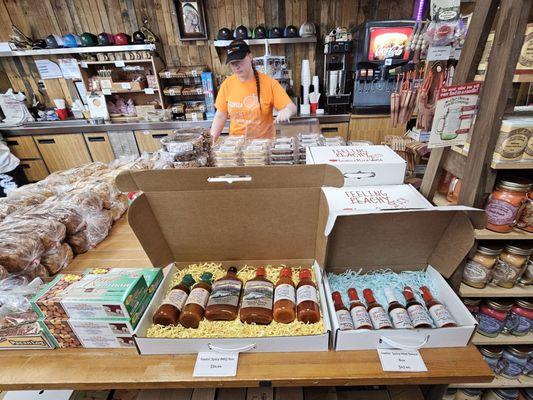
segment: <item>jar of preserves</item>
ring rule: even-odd
[[[478,288],[484,288],[489,281],[490,281],[492,270],[498,258],[502,251],[502,247],[492,247],[483,245],[479,245],[475,254],[467,262],[464,268],[462,281],[467,285]]]
[[[486,208],[487,217],[488,217],[487,229],[498,232],[504,233],[512,231],[514,225],[516,224],[519,211],[522,205],[527,199],[527,194],[531,189],[532,185],[528,182],[522,182],[507,180],[499,180],[488,201]]]
[[[504,299],[498,300],[488,299],[480,306],[478,333],[488,337],[496,337],[502,332],[505,326],[506,319],[513,305],[513,301]]]
[[[533,257],[532,259],[531,255],[526,264],[525,272],[524,273],[520,279],[520,281],[519,281],[521,285],[532,285],[533,283]]]
[[[527,388],[529,389],[522,390],[520,391],[520,395],[519,399],[528,400],[533,400],[533,388]]]
[[[473,298],[463,298],[462,300],[464,304],[470,313],[477,319],[478,315],[480,307],[481,299]]]
[[[483,392],[482,400],[517,400],[519,395],[518,390],[514,389],[490,389]]]
[[[482,355],[484,359],[494,372],[497,374],[499,373],[498,364],[503,354],[503,348],[499,346],[479,346],[478,349]]]
[[[450,182],[446,198],[448,202],[452,205],[454,205],[458,204],[458,199],[461,188],[462,183],[461,179],[457,177],[453,177]]]
[[[448,189],[450,184],[453,177],[453,176],[450,172],[446,171],[445,172],[441,177],[437,190],[437,193],[444,195],[447,195]]]
[[[493,275],[492,282],[499,286],[507,288],[512,288],[524,272],[525,271],[526,263],[531,253],[531,248],[520,247],[513,245],[507,245],[501,254],[493,270]]]
[[[453,388],[448,388],[445,393],[442,399],[443,400],[455,400],[457,391],[457,389]]]
[[[476,389],[464,388],[462,389],[458,389],[455,396],[455,400],[480,400],[481,398],[482,390],[480,389]]]
[[[533,325],[533,303],[532,299],[526,298],[518,298],[515,302],[507,319],[506,326],[506,330],[513,335],[518,336],[523,336],[529,333]]]
[[[521,211],[517,225],[517,227],[526,231],[533,233],[533,191],[528,192],[528,198],[522,211]]]
[[[516,379],[525,372],[526,374],[530,372],[528,369],[528,359],[531,355],[531,350],[530,346],[513,345],[504,347],[502,357],[498,365],[500,375],[508,379]]]

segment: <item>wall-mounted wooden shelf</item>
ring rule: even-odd
[[[512,288],[504,288],[491,284],[482,289],[473,288],[461,282],[459,293],[461,297],[474,297],[478,298],[491,297],[529,297],[533,296],[533,286],[526,286],[516,285]]]
[[[258,39],[246,39],[245,42],[249,45],[264,45],[267,40],[269,44],[287,44],[310,43],[315,43],[317,40],[317,38],[313,36],[314,37],[307,37],[285,38]],[[227,47],[233,40],[214,40],[214,47]]]
[[[90,65],[101,65],[121,63],[128,64],[148,63],[152,63],[152,59],[140,59],[138,60],[125,60],[103,61],[86,61],[82,60],[78,63],[83,67],[83,64]]]
[[[529,233],[525,231],[516,228],[512,231],[507,233],[502,233],[494,232],[488,229],[476,230],[475,235],[476,239],[481,240],[533,240],[533,233]]]
[[[94,53],[112,52],[131,51],[152,51],[156,50],[156,44],[137,44],[139,45],[115,46],[99,46],[89,47],[67,48],[48,49],[30,50],[23,50],[0,53],[0,57],[12,57],[35,56],[48,55],[71,54]]]

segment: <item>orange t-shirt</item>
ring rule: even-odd
[[[259,106],[255,79],[241,83],[237,76],[233,75],[225,80],[220,87],[215,103],[217,110],[228,113],[230,120],[230,135],[244,135],[255,138],[275,138],[275,132],[272,111],[274,106],[278,111],[284,108],[292,101],[285,91],[277,81],[267,75],[259,73],[261,110]]]

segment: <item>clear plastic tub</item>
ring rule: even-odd
[[[177,156],[190,154],[194,152],[200,152],[203,148],[203,136],[199,134],[178,134],[176,135],[168,136],[161,139],[162,145],[168,152],[173,153]]]

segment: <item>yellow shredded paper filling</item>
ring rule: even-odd
[[[203,319],[197,329],[185,328],[181,325],[173,326],[152,325],[147,332],[147,337],[166,338],[227,338],[250,337],[288,336],[318,335],[325,333],[325,329],[322,317],[318,323],[312,324],[305,324],[296,320],[288,324],[284,324],[273,321],[268,325],[244,324],[238,317],[232,321],[210,321]],[[213,280],[217,280],[226,274],[226,270],[219,263],[203,263],[190,265],[180,270],[176,273],[168,290],[179,283],[185,274],[191,274],[198,283],[203,272],[213,272]],[[243,285],[249,280],[255,278],[255,267],[246,266],[238,271],[237,276],[243,281]],[[284,266],[277,266],[265,265],[267,278],[275,284],[278,280],[280,271]],[[292,267],[295,284],[301,267]],[[311,267],[312,280],[316,282],[312,268]]]

